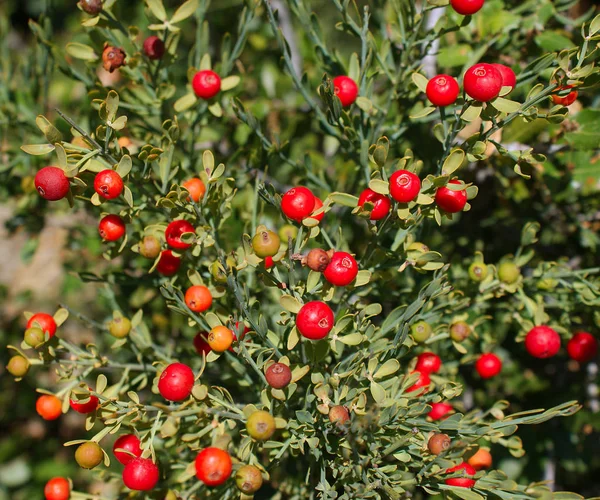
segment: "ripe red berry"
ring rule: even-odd
[[[483,102],[487,102],[497,97],[501,91],[503,79],[501,73],[493,65],[485,63],[479,63],[470,67],[465,73],[463,83],[465,92],[472,98],[477,101]]]
[[[181,401],[189,397],[195,382],[194,377],[194,373],[190,367],[181,363],[172,363],[166,367],[162,373],[158,382],[158,389],[161,395],[166,399],[170,401]]]
[[[431,410],[427,415],[433,420],[442,420],[449,417],[449,413],[453,412],[453,407],[449,403],[442,402],[438,403],[431,403]]]
[[[358,273],[358,264],[352,255],[346,252],[337,251],[333,254],[329,264],[323,273],[324,278],[335,286],[347,286],[355,279]]]
[[[173,248],[181,250],[185,250],[191,246],[191,243],[182,242],[181,236],[185,233],[195,233],[195,228],[191,223],[185,220],[175,220],[168,225],[165,231],[165,237],[168,245]]]
[[[165,50],[165,45],[163,41],[157,36],[150,36],[145,39],[143,45],[143,49],[144,53],[149,59],[156,60],[160,59],[163,57]]]
[[[451,0],[450,3],[453,9],[458,13],[462,15],[471,15],[477,12],[482,8],[484,4],[484,0]]]
[[[357,97],[358,93],[358,87],[356,83],[350,77],[346,76],[338,76],[333,79],[334,91],[335,95],[339,98],[343,107],[347,107],[354,103]]]
[[[194,336],[193,343],[197,353],[201,356],[203,354],[208,355],[212,350],[207,340],[208,336],[207,332],[199,332]]]
[[[513,70],[508,66],[498,63],[493,63],[492,66],[498,70],[501,75],[502,79],[502,87],[511,87],[511,91],[516,85],[516,76]]]
[[[267,368],[265,375],[268,384],[272,387],[276,389],[282,389],[286,387],[290,382],[292,378],[292,373],[289,367],[282,363],[274,363]]]
[[[312,301],[303,305],[296,317],[296,323],[299,333],[310,340],[318,340],[326,337],[334,325],[334,316],[333,312],[329,306],[323,302],[317,301]]]
[[[567,344],[567,350],[570,357],[578,362],[583,363],[590,361],[595,357],[598,351],[598,341],[594,336],[587,332],[582,331],[580,332],[576,332]]]
[[[36,410],[39,415],[45,420],[56,420],[61,416],[62,412],[62,404],[61,400],[57,397],[53,395],[48,395],[44,394],[39,397],[36,402]]]
[[[419,373],[419,377],[415,383],[411,386],[404,391],[408,393],[422,389],[419,393],[419,396],[427,392],[431,383],[430,377],[428,373],[424,372],[416,371],[411,372],[411,375],[415,373]]]
[[[27,329],[35,327],[39,327],[44,333],[48,333],[48,334],[51,339],[55,334],[57,329],[57,325],[54,319],[51,315],[44,313],[35,313],[27,322],[26,327]]]
[[[156,485],[159,479],[159,470],[156,464],[149,458],[143,458],[135,458],[125,465],[122,475],[123,482],[128,489],[139,491],[145,491],[152,490]]]
[[[475,367],[480,376],[484,379],[492,378],[500,373],[502,369],[502,362],[499,357],[492,353],[486,353],[481,355],[475,363]]]
[[[442,363],[441,358],[437,355],[431,352],[424,352],[417,357],[417,362],[415,368],[416,371],[418,371],[430,374],[432,373],[436,373],[440,370]]]
[[[398,170],[391,175],[389,181],[389,187],[391,196],[399,203],[408,203],[417,198],[421,187],[421,182],[419,178],[415,173],[405,170]]]
[[[195,460],[196,477],[206,485],[211,487],[221,485],[229,479],[232,471],[232,463],[230,455],[224,450],[214,447],[208,447],[199,452]]]
[[[323,207],[323,203],[320,198],[319,198],[315,196],[315,202],[313,210],[310,215],[309,218],[311,218],[315,219],[320,222],[323,218],[325,214],[324,210],[320,213],[315,215],[315,214],[319,209]]]
[[[213,299],[210,290],[206,286],[196,285],[187,289],[185,293],[185,303],[193,312],[203,312],[211,307]]]
[[[458,477],[446,479],[445,482],[448,485],[462,487],[467,488],[471,488],[476,484],[476,480],[470,478],[476,474],[476,470],[472,466],[465,462],[460,463],[462,464],[457,465],[446,470],[447,474],[463,471],[463,477]]]
[[[140,440],[133,434],[127,434],[119,437],[115,442],[113,446],[113,453],[115,457],[121,464],[126,465],[133,460],[140,457],[143,454],[140,446]],[[126,450],[124,451],[116,451],[118,450]]]
[[[44,489],[45,500],[68,500],[70,496],[70,483],[66,478],[62,477],[54,477],[47,482]]]
[[[359,198],[358,205],[362,207],[368,202],[373,206],[370,216],[370,220],[380,220],[387,216],[391,207],[391,201],[387,196],[380,194],[368,188],[361,193]]]
[[[446,187],[441,187],[437,189],[435,196],[435,201],[440,210],[449,213],[456,213],[462,211],[467,202],[467,196],[466,189],[457,190],[452,190]],[[456,180],[451,180],[448,184],[460,184],[460,181]]]
[[[161,274],[165,276],[171,276],[177,273],[178,270],[181,263],[181,259],[173,254],[171,250],[163,250],[160,255],[159,261],[156,270]]]
[[[460,88],[456,79],[451,76],[445,74],[441,74],[435,76],[429,80],[426,89],[426,93],[427,97],[434,106],[443,107],[453,104],[459,96]]]
[[[527,351],[533,356],[537,358],[548,358],[557,354],[560,349],[560,345],[561,343],[559,334],[553,329],[547,326],[538,326],[531,329],[527,334],[525,338],[525,346]]]
[[[39,170],[35,176],[34,183],[37,190],[42,197],[43,198],[50,201],[56,201],[65,197],[69,191],[70,187],[69,180],[62,169],[54,166],[48,166]]]
[[[197,97],[204,99],[210,99],[218,94],[221,88],[221,79],[218,74],[211,70],[201,70],[195,74],[192,83],[192,87]]]
[[[290,219],[300,222],[311,215],[315,206],[315,196],[308,188],[300,186],[288,190],[283,196],[281,202],[281,208],[284,214]]]
[[[106,241],[116,241],[123,237],[126,231],[126,227],[124,221],[117,215],[111,214],[102,218],[99,223],[98,230],[102,239]]]
[[[89,395],[89,401],[83,403],[76,399],[70,398],[70,407],[75,411],[82,414],[87,414],[95,412],[98,407],[99,403],[99,399],[93,395]]]
[[[574,90],[567,95],[563,97],[558,95],[552,95],[551,97],[554,103],[559,105],[568,106],[572,104],[576,100],[578,96],[578,91]],[[562,86],[557,89],[557,91],[565,90],[574,87],[574,85],[565,85],[567,86]]]
[[[106,199],[113,199],[117,197],[122,193],[124,185],[121,176],[114,170],[107,169],[97,173],[97,174],[94,180],[94,189],[98,195]]]
[[[269,269],[273,267],[274,266],[274,262],[272,257],[271,256],[267,256],[264,260],[264,265],[265,269]]]

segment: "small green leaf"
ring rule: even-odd
[[[213,153],[209,150],[204,151],[202,158],[203,166],[203,167],[205,171],[209,176],[211,175],[214,168],[215,163]]]
[[[281,296],[279,300],[280,305],[286,310],[292,313],[297,314],[300,310],[302,306],[299,300],[292,296],[287,294]]]
[[[411,78],[414,84],[424,93],[426,92],[426,88],[428,83],[428,79],[423,75],[419,73],[416,72],[412,73]]]
[[[47,154],[51,152],[55,149],[55,146],[51,144],[34,144],[32,145],[23,145],[20,149],[26,153],[32,155],[43,155]]]
[[[218,118],[222,117],[223,115],[223,111],[221,105],[217,102],[215,102],[208,107],[209,112],[214,116]]]
[[[372,396],[374,400],[377,404],[381,404],[386,398],[386,394],[384,389],[381,385],[374,381],[371,381],[370,386],[370,391]]]
[[[501,97],[496,97],[491,103],[493,107],[502,112],[508,113],[512,113],[517,111],[521,108],[521,104],[517,102],[506,99]]]
[[[358,205],[358,197],[348,194],[339,192],[329,193],[328,198],[334,203],[353,208]]]
[[[107,121],[111,121],[115,119],[118,110],[120,98],[117,92],[112,89],[108,94],[106,100],[106,105]]]
[[[465,154],[463,150],[459,148],[453,150],[443,163],[442,172],[441,172],[443,176],[449,176],[453,173],[460,167],[464,160]]]
[[[232,75],[225,78],[221,81],[221,91],[227,91],[232,89],[236,87],[240,82],[240,77],[236,75]]]
[[[197,9],[199,4],[197,0],[188,0],[182,4],[176,11],[170,21],[170,23],[175,24],[184,20],[192,16]]]
[[[119,131],[125,128],[127,123],[127,116],[121,116],[108,125],[113,129],[117,131]]]
[[[599,14],[591,21],[589,31],[589,36],[593,36],[594,35],[598,32],[600,31],[600,14]]]
[[[352,333],[338,338],[339,341],[347,345],[354,346],[358,345],[362,342],[364,338],[362,334],[360,333]]]
[[[397,372],[400,368],[400,363],[395,359],[390,359],[385,362],[373,375],[375,379],[381,379],[393,374]]]
[[[92,47],[80,43],[72,42],[73,43],[68,43],[65,49],[68,54],[77,59],[88,61],[95,61],[98,59],[98,55],[97,55]]]
[[[362,110],[367,113],[371,112],[373,108],[373,104],[370,99],[360,96],[355,101],[357,106]]]
[[[427,116],[432,113],[436,110],[436,108],[431,106],[426,106],[421,109],[420,110],[415,112],[408,116],[412,119],[418,119]]]
[[[389,183],[380,179],[372,179],[369,183],[369,188],[376,192],[377,193],[385,195],[389,195]]]
[[[296,327],[293,327],[291,331],[288,338],[287,344],[287,348],[288,350],[292,350],[298,343],[300,339],[298,331]]]
[[[167,21],[167,15],[161,0],[146,0],[147,5],[155,17],[162,21]]]
[[[477,102],[472,102],[469,106],[460,116],[462,120],[469,122],[473,121],[478,118],[481,114],[482,110],[482,104]]]
[[[129,174],[131,170],[132,166],[132,160],[130,156],[128,155],[124,155],[119,162],[118,167],[117,165],[116,171],[122,178]]]
[[[348,74],[349,77],[356,82],[358,82],[360,75],[360,66],[358,54],[355,52],[351,54],[350,58]]]
[[[371,274],[371,272],[367,270],[360,270],[358,273],[353,286],[357,287],[366,285],[370,280]]]
[[[177,100],[174,104],[174,110],[179,113],[185,111],[189,109],[197,103],[198,99],[194,93],[188,93]]]

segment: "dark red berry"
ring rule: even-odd
[[[98,195],[106,199],[113,199],[119,196],[122,192],[124,187],[122,178],[120,176],[116,171],[107,169],[97,173],[94,182],[94,189]]]
[[[498,63],[493,63],[492,66],[498,70],[501,75],[502,79],[502,87],[511,87],[511,91],[516,85],[516,76],[513,70],[509,67],[505,65]]]
[[[27,322],[26,327],[27,329],[35,327],[39,327],[44,333],[48,333],[49,337],[52,338],[55,334],[57,329],[57,325],[53,317],[46,313],[35,313]]]
[[[595,357],[598,351],[598,341],[594,336],[587,332],[582,331],[580,332],[576,332],[567,344],[567,351],[570,357],[578,362],[583,363],[590,361]]]
[[[451,76],[445,74],[441,74],[435,76],[429,80],[426,89],[426,93],[427,97],[434,106],[443,107],[453,104],[457,99],[460,92],[460,88],[458,82]]]
[[[527,351],[534,357],[542,359],[552,357],[558,353],[561,343],[559,334],[553,329],[547,326],[538,326],[531,329],[527,334],[525,338],[525,346]]]
[[[197,353],[201,355],[203,354],[208,355],[212,350],[207,340],[208,336],[207,332],[198,332],[193,339],[193,343]]]
[[[276,389],[282,389],[286,387],[290,382],[292,377],[292,373],[289,367],[282,363],[274,363],[268,367],[265,374],[267,382],[270,386]]]
[[[56,201],[65,197],[69,191],[70,187],[69,180],[66,176],[63,170],[57,167],[50,166],[40,169],[36,174],[34,182],[36,189],[43,198],[50,201]]]
[[[173,248],[181,250],[185,250],[191,246],[191,243],[187,243],[182,240],[181,237],[184,233],[195,233],[195,228],[191,223],[185,220],[177,220],[170,222],[165,231],[165,237],[168,245]]]
[[[453,9],[458,13],[462,15],[471,15],[476,13],[482,8],[484,4],[484,0],[451,0],[450,3]]]
[[[502,361],[495,354],[491,353],[487,353],[481,355],[476,362],[475,367],[480,376],[484,379],[492,378],[500,373],[502,369]]]
[[[346,252],[340,252],[335,252],[331,258],[330,262],[323,273],[324,278],[335,286],[347,286],[355,279],[358,273],[358,264],[352,255]]]
[[[102,218],[99,223],[98,230],[102,239],[106,241],[117,241],[125,235],[126,229],[125,222],[117,215],[111,214]]]
[[[157,36],[150,36],[145,39],[143,46],[143,50],[145,55],[150,59],[155,60],[160,59],[163,57],[165,50],[165,45],[162,39]]]
[[[431,410],[427,415],[433,420],[441,420],[449,417],[449,413],[453,412],[453,407],[449,403],[442,402],[438,403],[431,403]]]
[[[452,190],[446,187],[441,187],[437,189],[435,196],[435,201],[440,210],[449,213],[456,213],[462,211],[467,202],[467,196],[466,189],[456,190]],[[462,184],[457,180],[451,180],[448,184]]]
[[[158,389],[161,395],[166,399],[170,401],[181,401],[189,397],[195,382],[193,370],[188,366],[181,363],[172,363],[166,367],[162,373],[158,382]]]
[[[380,220],[387,216],[391,207],[391,201],[387,196],[380,194],[368,188],[361,193],[359,198],[358,205],[362,207],[368,202],[373,206],[370,216],[370,220]]]
[[[408,203],[417,198],[421,187],[421,182],[419,178],[415,173],[405,170],[398,170],[391,175],[389,181],[389,188],[391,196],[399,203]]]
[[[159,479],[159,470],[156,464],[149,458],[143,458],[135,458],[125,465],[122,475],[123,482],[127,488],[137,491],[145,491],[152,490],[156,485]]]
[[[281,208],[283,212],[288,218],[298,222],[300,222],[311,215],[314,210],[315,204],[315,196],[308,188],[300,186],[288,190],[283,196],[281,202]]]
[[[224,450],[214,447],[208,447],[199,452],[195,460],[196,477],[208,486],[212,487],[221,485],[229,479],[232,471],[232,463],[230,455]]]
[[[173,254],[171,250],[163,250],[160,255],[159,261],[156,270],[161,274],[165,276],[171,276],[177,273],[181,262],[181,259]]]
[[[445,470],[447,474],[463,471],[463,477],[458,477],[446,479],[445,483],[452,486],[464,487],[465,488],[470,488],[474,486],[476,481],[470,477],[476,475],[476,470],[472,466],[465,462]]]
[[[346,76],[338,76],[333,79],[334,91],[335,95],[339,98],[343,107],[347,107],[354,103],[357,97],[358,93],[358,87],[356,83],[350,77]]]
[[[429,374],[433,373],[437,373],[440,369],[442,364],[441,358],[437,355],[431,352],[424,352],[417,357],[417,362],[415,368],[416,371],[424,372]]]
[[[334,316],[333,312],[329,306],[323,302],[317,301],[311,301],[302,306],[296,317],[296,323],[299,333],[310,340],[318,340],[326,337],[334,325]]]
[[[465,93],[478,102],[487,102],[497,97],[501,91],[503,79],[501,73],[493,65],[485,63],[479,63],[470,67],[465,73],[463,82]]]
[[[142,451],[139,438],[133,434],[127,434],[119,437],[115,442],[113,446],[113,453],[118,461],[122,464],[126,465],[133,460],[140,457],[142,455]],[[119,450],[126,450],[124,451],[117,451]]]
[[[192,87],[197,97],[207,100],[212,98],[220,92],[221,86],[221,79],[218,74],[211,70],[201,70],[195,74],[192,83]]]

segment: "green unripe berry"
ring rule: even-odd
[[[423,243],[421,242],[413,242],[408,246],[407,251],[408,252],[412,252],[425,253],[429,251],[429,247]]]
[[[82,444],[78,447],[75,453],[75,458],[80,467],[87,469],[93,469],[103,461],[103,453],[101,447],[96,442],[90,441]]]
[[[30,365],[28,360],[22,356],[16,355],[11,358],[8,363],[6,367],[8,372],[15,377],[22,377],[26,375],[29,369]]]
[[[488,273],[488,266],[482,262],[473,262],[470,266],[468,271],[470,279],[477,282],[483,281],[487,277]]]
[[[431,326],[427,322],[423,321],[419,321],[411,326],[411,335],[415,341],[420,343],[424,342],[431,336],[432,330]]]
[[[144,257],[148,259],[155,259],[159,254],[161,250],[161,245],[158,239],[155,236],[149,235],[143,238],[139,244],[139,253]]]
[[[259,441],[264,441],[270,438],[276,430],[275,420],[271,414],[266,411],[260,410],[251,414],[247,421],[246,426],[249,435],[253,438]]]
[[[472,331],[470,325],[463,321],[458,321],[451,324],[450,329],[450,337],[456,342],[461,342],[468,338]]]
[[[126,337],[129,333],[131,329],[131,323],[129,319],[124,317],[118,317],[109,322],[109,332],[113,337],[118,338],[122,338]]]
[[[539,281],[538,280],[537,287],[538,289],[543,290],[549,291],[555,289],[558,283],[558,281],[554,279],[550,278],[546,278]]]
[[[286,224],[281,227],[278,232],[280,238],[287,246],[290,236],[294,241],[297,236],[298,232],[298,228],[290,224]]]
[[[264,230],[262,231],[258,231],[252,240],[252,247],[257,256],[261,258],[272,257],[278,253],[280,246],[280,239],[278,235],[272,231],[268,230]]]
[[[521,274],[519,267],[513,262],[509,261],[505,261],[498,266],[498,276],[501,282],[508,284],[514,284],[520,278]]]
[[[251,495],[257,492],[261,487],[263,483],[263,480],[261,472],[258,468],[252,465],[243,465],[236,473],[235,478],[238,489],[243,493],[247,495]]]
[[[36,348],[43,344],[45,341],[45,335],[43,331],[39,328],[35,327],[31,327],[25,331],[24,337],[25,343],[31,347]]]

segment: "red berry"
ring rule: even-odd
[[[350,77],[346,76],[338,76],[333,79],[334,91],[335,95],[339,98],[343,107],[347,107],[354,103],[357,97],[358,93],[358,87],[356,83]]]
[[[145,39],[143,46],[143,50],[145,55],[150,59],[155,60],[160,59],[163,57],[165,50],[165,45],[163,41],[157,36],[150,36]]]
[[[487,353],[481,355],[475,363],[475,367],[480,376],[484,379],[492,378],[500,373],[502,369],[502,361],[495,354],[491,353]]]
[[[45,500],[68,500],[70,496],[70,483],[66,478],[62,477],[54,477],[47,482],[44,489]]]
[[[113,446],[113,453],[115,457],[121,464],[126,465],[135,459],[140,457],[143,454],[140,446],[140,440],[133,434],[127,434],[119,437],[115,442]],[[118,450],[126,450],[124,451],[116,451]]]
[[[199,452],[195,460],[196,477],[208,486],[219,486],[228,480],[232,471],[232,463],[230,455],[224,450],[214,447],[208,447]]]
[[[373,205],[370,216],[370,220],[380,220],[387,216],[391,207],[391,201],[387,196],[377,193],[369,188],[366,188],[361,194],[359,198],[358,205],[362,207],[368,202]]]
[[[563,97],[556,95],[551,96],[554,103],[559,105],[568,106],[572,104],[576,100],[578,96],[578,91],[574,90],[567,95]],[[574,87],[574,85],[565,85],[567,86],[562,86],[557,89],[557,91],[569,89]]]
[[[547,326],[538,326],[531,329],[527,334],[525,338],[525,346],[527,351],[533,356],[537,358],[548,358],[557,354],[560,349],[561,340],[559,334],[553,329]]]
[[[212,350],[210,346],[207,341],[208,335],[206,332],[198,332],[193,339],[193,343],[197,353],[201,355],[203,354],[208,355]]]
[[[415,173],[405,170],[398,170],[392,174],[389,180],[389,187],[391,196],[399,203],[407,203],[412,201],[417,198],[421,187],[421,182],[419,178]]]
[[[567,344],[567,350],[570,357],[578,362],[583,363],[590,361],[595,357],[598,351],[598,341],[594,336],[587,332],[582,331],[580,332],[576,332]]]
[[[204,99],[210,99],[218,94],[221,88],[221,79],[218,74],[211,70],[203,70],[196,73],[192,82],[192,87],[197,97]]]
[[[156,485],[159,479],[159,470],[156,464],[149,458],[140,458],[142,457],[133,459],[125,465],[122,475],[123,482],[128,489],[139,491],[145,491],[152,490]]]
[[[426,87],[426,93],[427,97],[434,106],[443,107],[453,104],[459,96],[460,90],[458,82],[451,76],[444,74],[440,74],[430,79]]]
[[[291,381],[292,377],[292,373],[289,367],[282,363],[274,363],[267,368],[265,375],[268,384],[272,387],[276,389],[282,389],[286,387]]]
[[[418,371],[430,374],[432,373],[436,373],[440,370],[442,363],[441,358],[437,355],[431,352],[424,352],[417,357],[417,362],[415,368],[416,371]]]
[[[161,395],[166,399],[170,401],[181,401],[189,397],[195,382],[194,377],[194,373],[190,367],[181,363],[172,363],[166,367],[162,373],[158,382],[158,389]]]
[[[319,301],[312,301],[303,305],[296,317],[296,324],[300,334],[309,339],[314,340],[325,338],[334,326],[334,316],[333,312],[329,306],[323,302]]]
[[[323,273],[324,278],[335,286],[347,286],[355,279],[358,273],[358,264],[352,255],[346,252],[339,251],[334,253],[328,265]]]
[[[444,480],[447,485],[462,487],[466,488],[470,488],[474,486],[476,482],[476,480],[470,478],[476,474],[476,470],[472,466],[465,462],[460,463],[462,464],[457,465],[446,470],[447,474],[453,473],[464,470],[463,476],[468,476],[466,477],[457,477]]]
[[[181,236],[185,233],[195,233],[195,228],[191,223],[185,220],[177,220],[170,222],[165,231],[165,237],[168,245],[173,248],[181,250],[185,250],[191,246],[191,243],[182,242]]]
[[[36,175],[34,181],[35,186],[40,195],[45,199],[51,201],[56,201],[65,197],[69,191],[70,187],[69,180],[62,169],[54,166],[48,166],[39,170]]]
[[[440,420],[448,418],[448,414],[453,411],[453,407],[449,403],[442,402],[438,403],[431,403],[431,410],[427,415],[433,420]]]
[[[106,199],[113,199],[117,197],[122,193],[124,185],[121,177],[115,170],[106,169],[97,174],[94,180],[94,189],[98,195]]]
[[[485,63],[479,63],[470,67],[465,73],[463,83],[465,92],[472,98],[477,101],[484,102],[490,101],[498,96],[501,90],[503,81],[502,74],[493,65]]]
[[[300,186],[288,190],[283,196],[281,202],[281,208],[284,214],[290,219],[300,222],[305,218],[309,217],[313,212],[315,205],[315,196],[308,188]]]
[[[484,0],[451,0],[450,3],[453,9],[458,13],[462,15],[471,15],[477,12],[482,8],[484,4]]]
[[[417,371],[415,370],[410,374],[419,373],[419,377],[415,383],[404,391],[408,393],[413,392],[419,389],[424,388],[423,390],[419,392],[419,396],[427,392],[429,387],[431,383],[430,377],[428,373],[424,372]]]
[[[325,212],[323,211],[317,215],[313,214],[322,207],[323,207],[323,203],[320,198],[319,198],[315,196],[315,202],[313,210],[311,213],[312,214],[308,217],[315,219],[320,222],[323,218],[325,214]]]
[[[116,241],[123,237],[126,231],[126,227],[124,221],[117,215],[111,214],[102,218],[99,223],[98,230],[102,239],[106,241]]]
[[[467,202],[467,196],[466,189],[457,190],[452,190],[446,187],[440,187],[436,192],[435,197],[435,201],[440,210],[449,213],[456,213],[462,211]],[[451,180],[448,184],[462,184],[457,180]]]
[[[213,299],[210,290],[206,286],[196,285],[187,289],[185,293],[185,303],[193,312],[203,312],[211,307]]]
[[[27,321],[26,328],[39,327],[44,333],[48,333],[49,337],[52,338],[55,334],[57,329],[57,325],[54,319],[51,315],[44,313],[36,313]]]
[[[274,262],[272,257],[271,256],[267,256],[264,260],[264,265],[265,269],[269,269],[273,267],[274,266]]]
[[[48,395],[44,394],[39,397],[36,402],[36,410],[39,415],[45,420],[56,420],[61,416],[62,412],[62,404],[61,400],[57,397],[53,395]]]
[[[95,412],[98,407],[99,403],[99,399],[93,395],[89,395],[89,401],[85,403],[81,403],[76,399],[71,398],[69,402],[72,409],[77,412],[83,414],[87,414]]]
[[[516,76],[513,70],[508,66],[498,63],[493,63],[492,66],[498,70],[501,75],[502,79],[502,87],[511,87],[511,91],[516,85]]]
[[[181,262],[181,259],[173,254],[171,250],[162,250],[156,270],[161,274],[165,276],[171,276],[175,274],[178,270]]]

